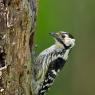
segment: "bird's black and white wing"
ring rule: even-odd
[[[40,91],[39,89],[39,94],[37,95],[44,95],[45,92],[48,91],[48,90],[52,85],[58,73],[63,67],[66,61],[59,57],[59,58],[56,59],[50,63],[48,71],[46,72],[44,80],[42,85],[41,86]]]

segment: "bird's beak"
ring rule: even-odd
[[[58,34],[56,32],[52,32],[48,34],[50,34],[50,35],[56,38],[58,38]]]

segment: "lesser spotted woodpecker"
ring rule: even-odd
[[[68,57],[69,52],[74,45],[75,44],[75,40],[73,36],[70,33],[61,31],[59,32],[53,32],[49,34],[54,38],[55,42],[52,46],[46,49],[40,53],[36,59],[34,69],[35,67],[34,72],[35,72],[34,74],[35,78],[34,76],[36,84],[35,91],[36,94],[34,95],[44,95],[47,90],[48,92],[48,89],[53,83],[58,73],[63,67]]]

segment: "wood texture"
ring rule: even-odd
[[[25,0],[0,0],[0,95],[32,95],[31,86],[31,79],[32,75],[31,68],[31,53],[30,51],[32,47],[33,43],[33,38],[35,30],[36,14],[36,0],[29,0],[31,1]]]

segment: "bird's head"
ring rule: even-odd
[[[62,45],[65,49],[72,48],[73,47],[75,43],[75,39],[74,38],[70,33],[62,31],[58,32],[51,32],[50,35],[53,36],[54,40],[55,38],[56,44],[57,45],[60,47],[62,47]]]

